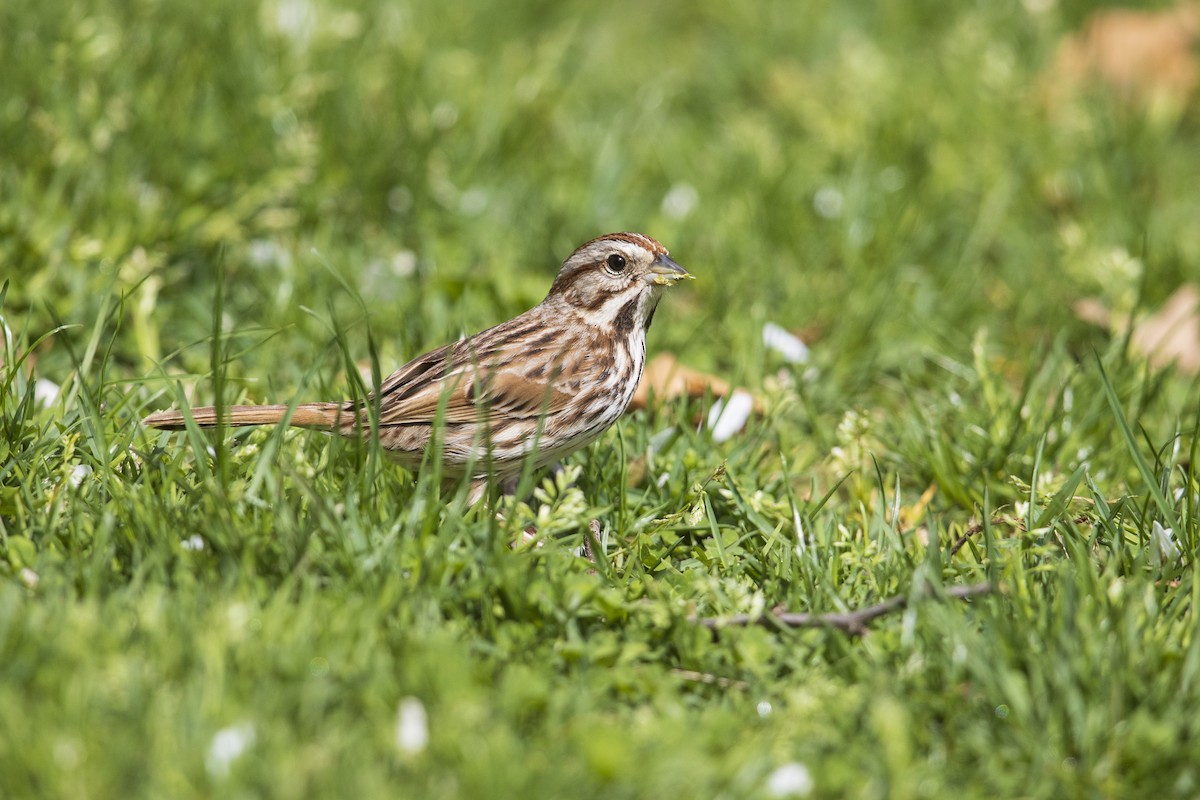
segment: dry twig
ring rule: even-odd
[[[954,543],[951,547],[949,553],[950,557],[956,555],[968,541],[972,537],[983,531],[985,526],[981,523],[976,523],[969,526],[965,531]],[[994,519],[990,523],[994,525],[1002,521]]]
[[[907,595],[896,595],[879,603],[849,612],[837,612],[820,614],[806,613],[777,613],[755,616],[744,614],[721,617],[700,618],[695,621],[715,632],[725,627],[740,627],[759,625],[766,627],[809,628],[833,627],[855,636],[866,634],[869,623],[877,618],[904,608],[908,605],[909,599]],[[979,583],[965,586],[948,587],[944,593],[945,598],[964,599],[994,592],[998,588],[988,583]]]
[[[958,553],[972,537],[983,531],[985,527],[983,523],[974,523],[967,528],[964,532],[952,545],[949,551],[951,557]],[[1077,516],[1071,521],[1077,525],[1082,525],[1091,521],[1091,519],[1087,514]],[[995,517],[990,522],[990,526],[997,526],[1007,524],[1006,520],[1000,517]],[[1016,527],[1024,531],[1024,526],[1018,522]]]

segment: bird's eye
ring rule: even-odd
[[[608,256],[606,260],[607,269],[613,273],[619,273],[624,271],[627,265],[625,257],[617,253],[613,253]]]

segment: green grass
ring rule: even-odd
[[[1033,13],[1020,4],[558,3],[457,7],[435,2],[86,1],[0,5],[0,316],[0,795],[5,797],[380,796],[763,797],[780,766],[804,764],[816,797],[1195,796],[1200,790],[1200,638],[1197,634],[1200,398],[1194,378],[1152,369],[1122,341],[1073,319],[1071,302],[1096,295],[1122,314],[1154,309],[1200,265],[1200,121],[1195,108],[1147,118],[1098,91],[1048,110],[1040,83],[1057,41],[1089,13],[1081,1]],[[758,392],[768,412],[724,444],[690,422],[706,408],[699,400],[631,415],[537,491],[507,500],[505,521],[436,492],[437,479],[388,466],[377,450],[307,432],[267,430],[165,435],[138,426],[142,414],[176,404],[347,397],[360,364],[385,372],[424,350],[509,317],[541,299],[560,259],[588,237],[623,228],[651,233],[701,279],[665,298],[648,345]],[[916,602],[855,638],[834,630],[702,629],[693,617],[856,609],[900,593]],[[760,340],[763,323],[821,328],[808,365],[788,366]],[[424,708],[428,745],[397,747],[398,708]],[[602,523],[605,549],[596,566],[574,555],[593,517]],[[1003,592],[963,602],[933,600],[943,588],[986,581]],[[539,549],[509,547],[533,516],[552,538]],[[1155,524],[1173,531],[1178,560],[1155,544]],[[62,388],[48,404],[35,399],[39,379]],[[950,548],[975,521],[987,523],[955,554]]]

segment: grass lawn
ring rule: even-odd
[[[1058,94],[1050,71],[1058,44],[1095,10],[1080,0],[1014,3],[509,3],[458,5],[429,0],[85,0],[0,5],[0,797],[114,797],[1195,797],[1200,794],[1199,387],[1187,370],[1152,365],[1127,337],[1078,320],[1073,304],[1093,297],[1121,321],[1152,313],[1200,270],[1200,110],[1185,103],[1145,104],[1093,86]],[[505,518],[438,492],[436,475],[389,466],[378,449],[295,429],[159,434],[137,421],[168,406],[343,398],[421,352],[511,317],[542,299],[560,260],[585,239],[617,229],[649,233],[700,279],[665,296],[648,347],[755,393],[763,411],[722,442],[703,424],[712,398],[676,399],[633,414],[531,489],[502,500]],[[854,635],[832,627],[785,629],[771,612],[843,613],[899,595],[911,602]],[[805,334],[809,360],[792,364],[762,340],[768,322]],[[576,555],[594,518],[601,526],[596,564]],[[509,546],[536,519],[544,547]],[[983,582],[995,591],[959,600],[946,593]],[[767,624],[702,626],[741,614]]]

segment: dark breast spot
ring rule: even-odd
[[[618,312],[614,321],[615,331],[622,337],[628,336],[633,331],[635,323],[638,302],[638,298],[634,297],[625,304]]]

